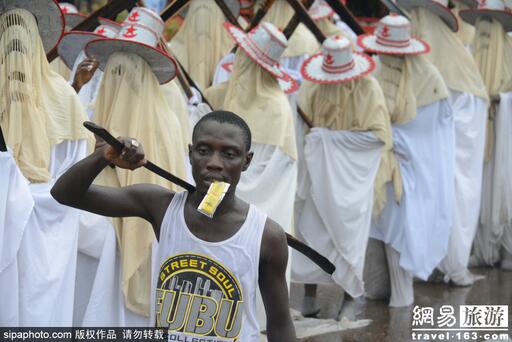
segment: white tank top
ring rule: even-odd
[[[153,307],[156,326],[169,328],[169,341],[201,341],[222,342],[226,341],[259,342],[259,327],[256,316],[256,295],[258,287],[258,275],[261,240],[267,216],[253,205],[250,206],[245,222],[235,234],[226,240],[218,242],[208,242],[195,237],[188,228],[184,218],[184,206],[188,192],[175,193],[162,222],[157,253],[156,277],[154,277],[154,285],[156,296]]]

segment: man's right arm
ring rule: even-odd
[[[155,204],[166,198],[170,200],[172,192],[162,187],[149,184],[140,184],[118,188],[100,186],[91,184],[99,173],[112,162],[118,166],[125,168],[134,169],[143,165],[145,161],[143,152],[139,153],[136,147],[124,148],[123,158],[108,145],[104,145],[89,156],[77,163],[58,179],[51,191],[52,196],[60,203],[66,205],[105,216],[118,217],[139,216],[152,223],[154,227],[158,227],[162,218],[161,212]]]

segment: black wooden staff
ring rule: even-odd
[[[6,144],[1,127],[0,128],[0,151],[5,152],[7,151],[7,147]]]
[[[326,258],[316,251],[287,233],[286,234],[288,245],[306,256],[328,274],[333,274],[335,270],[335,266]],[[195,191],[195,187],[187,182],[152,163],[148,160],[144,167],[169,181],[182,187],[190,192]],[[107,143],[120,152],[124,148],[123,144],[109,133],[106,129],[90,121],[85,121],[84,125],[87,129],[103,139]]]

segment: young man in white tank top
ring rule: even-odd
[[[259,329],[256,317],[256,292],[259,285],[266,311],[268,342],[295,342],[295,334],[289,311],[287,286],[285,276],[288,254],[287,242],[284,230],[257,208],[244,202],[234,195],[241,173],[248,168],[253,155],[250,151],[251,133],[243,119],[231,112],[215,111],[203,117],[195,126],[189,152],[196,188],[194,192],[175,193],[163,187],[147,184],[141,184],[120,188],[103,187],[92,184],[97,175],[111,163],[117,167],[134,170],[145,164],[142,146],[132,138],[120,138],[126,146],[120,154],[103,142],[97,144],[96,151],[68,170],[54,185],[51,193],[59,203],[106,216],[116,217],[139,216],[151,223],[160,242],[157,253],[158,273],[153,274],[155,291],[152,311],[155,317],[155,325],[169,329],[169,341],[226,341],[259,342]],[[232,184],[212,219],[196,210],[214,180]]]

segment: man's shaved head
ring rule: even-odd
[[[241,131],[243,135],[243,139],[245,144],[246,151],[249,151],[251,147],[251,142],[252,138],[250,129],[246,122],[239,116],[232,112],[226,111],[214,111],[207,114],[200,119],[195,126],[193,130],[192,137],[193,144],[197,139],[197,135],[202,125],[206,122],[210,121],[214,121],[220,123],[228,123],[238,127]]]

